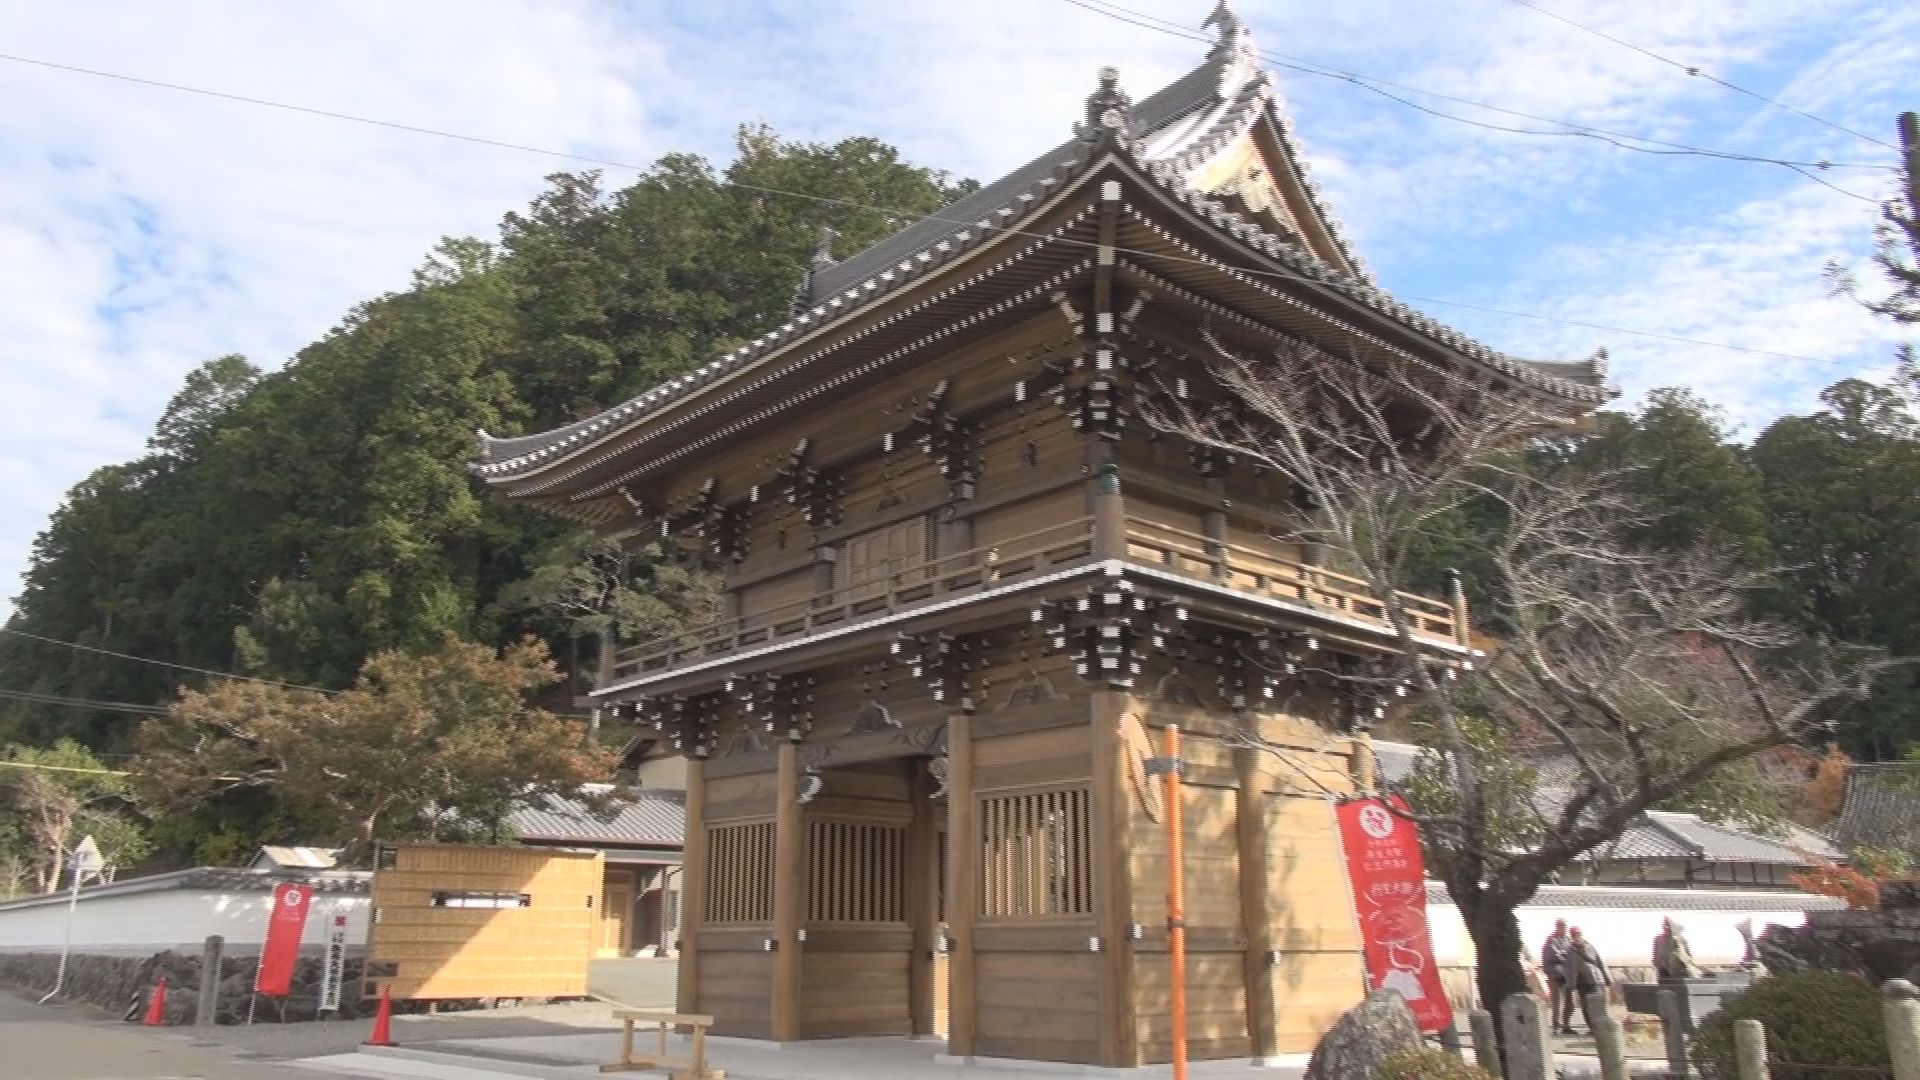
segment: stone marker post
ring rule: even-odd
[[[1920,1080],[1920,991],[1906,979],[1892,979],[1883,984],[1883,1014],[1891,1060],[1893,1080]]]
[[[1476,1062],[1481,1068],[1496,1077],[1503,1073],[1495,1030],[1494,1018],[1490,1012],[1484,1009],[1475,1009],[1468,1015]]]
[[[1442,1049],[1465,1061],[1465,1049],[1461,1039],[1456,1016],[1456,1020],[1438,1032],[1438,1038]]]
[[[224,940],[221,935],[209,935],[205,940],[199,968],[199,981],[195,1024],[200,1027],[210,1027],[216,1024],[216,1010],[221,984],[221,971]]]
[[[1759,1019],[1745,1018],[1734,1021],[1735,1049],[1738,1080],[1769,1080],[1764,1026]]]
[[[1627,1080],[1628,1075],[1623,1032],[1619,1021],[1608,1008],[1607,992],[1595,991],[1588,995],[1588,1014],[1594,1018],[1593,1035],[1600,1064],[1603,1080]]]
[[[1688,1003],[1681,997],[1682,991],[1672,988],[1663,988],[1658,991],[1658,1009],[1662,1025],[1669,1076],[1672,1080],[1685,1080],[1689,1076],[1686,1045],[1686,1022]]]
[[[1505,1080],[1555,1080],[1554,1062],[1549,1033],[1539,999],[1530,993],[1517,993],[1510,996],[1502,1007],[1502,1022],[1506,1056]]]

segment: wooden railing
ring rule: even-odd
[[[1301,602],[1317,608],[1343,614],[1384,626],[1389,623],[1386,609],[1364,580],[1324,567],[1287,559],[1240,544],[1216,539],[1144,519],[1126,519],[1127,559],[1156,566],[1233,589]],[[1405,592],[1395,592],[1416,634],[1455,641],[1457,625],[1454,608],[1444,601]]]
[[[1092,521],[1078,518],[991,544],[950,554],[838,586],[833,590],[735,618],[721,620],[618,651],[611,671],[615,680],[668,669],[748,648],[823,631],[866,616],[887,614],[985,589],[999,583],[1090,557],[1092,549]]]
[[[1096,534],[1096,519],[1078,518],[1050,527],[899,568],[879,576],[842,584],[830,591],[737,617],[721,620],[618,650],[610,671],[614,681],[666,670],[776,642],[803,637],[871,616],[889,614],[988,589],[994,585],[1093,557],[1097,551],[1118,555],[1118,545],[1106,546]],[[1129,518],[1124,521],[1124,558],[1241,591],[1288,600],[1385,626],[1387,610],[1360,578],[1143,519]],[[1416,634],[1456,641],[1456,611],[1445,601],[1403,592],[1397,594]]]

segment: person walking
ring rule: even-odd
[[[1604,961],[1592,943],[1583,936],[1579,927],[1570,928],[1570,942],[1569,963],[1572,970],[1574,991],[1578,996],[1582,1015],[1590,1035],[1596,1030],[1595,1017],[1589,995],[1597,991],[1610,988],[1611,978]],[[1571,1029],[1563,1029],[1562,1034],[1572,1034]]]
[[[1572,943],[1565,919],[1555,921],[1553,932],[1542,945],[1541,964],[1549,989],[1550,1027],[1563,1034],[1569,1034],[1572,1005],[1572,970],[1570,962]]]
[[[1691,954],[1690,948],[1680,927],[1672,918],[1664,918],[1662,932],[1654,939],[1652,959],[1657,982],[1666,983],[1677,983],[1698,977],[1700,969]]]

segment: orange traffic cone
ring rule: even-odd
[[[397,1045],[392,1041],[390,1027],[391,1009],[390,988],[383,987],[371,1034],[365,1045],[387,1047]]]
[[[165,1026],[165,1005],[167,984],[165,976],[161,976],[151,994],[143,1020],[143,1026]]]

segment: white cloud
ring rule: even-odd
[[[765,118],[789,136],[823,139],[870,133],[899,145],[910,159],[990,180],[1065,137],[1101,64],[1118,65],[1126,88],[1140,98],[1197,61],[1205,45],[1118,22],[1057,0],[916,4],[868,0],[581,3],[254,5],[236,1],[158,6],[122,3],[0,8],[0,40],[14,54],[643,164],[669,149],[725,156],[736,123]],[[271,367],[334,324],[353,303],[398,286],[442,234],[484,234],[568,162],[0,61],[0,286],[0,579],[8,583],[60,493],[96,466],[134,456],[163,404],[193,365],[231,351]],[[1870,362],[1885,335],[1819,290],[1819,263],[1858,250],[1867,225],[1857,205],[1745,167],[1685,169],[1579,142],[1504,137],[1425,116],[1339,83],[1281,71],[1304,141],[1362,251],[1394,287],[1556,315]],[[1258,4],[1238,5],[1266,48],[1519,109],[1690,141],[1837,155],[1873,149],[1737,97],[1520,7],[1475,1]],[[1794,104],[1879,129],[1920,68],[1916,18],[1855,0],[1711,0],[1631,5],[1565,0],[1553,9],[1730,77],[1766,79]],[[1804,403],[1805,374],[1656,351],[1604,334],[1440,312],[1508,348],[1566,353],[1612,344],[1636,387],[1676,370],[1754,419]],[[1128,5],[1197,29],[1213,0],[1132,0]]]

